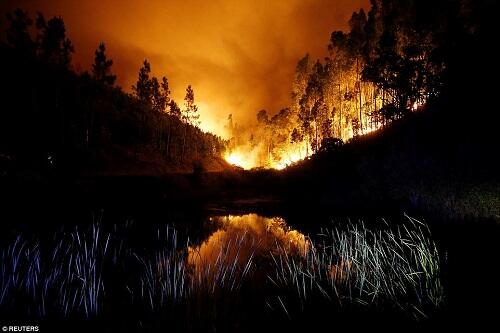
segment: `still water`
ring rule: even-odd
[[[209,217],[208,228],[214,230],[204,241],[197,245],[190,246],[188,250],[188,263],[192,267],[197,280],[205,279],[216,280],[228,269],[230,274],[236,272],[243,273],[248,269],[255,258],[283,255],[285,253],[292,256],[305,256],[311,247],[310,240],[302,233],[289,227],[282,217],[264,217],[253,213],[239,216],[233,215]]]
[[[33,314],[43,317],[50,313],[57,313],[64,317],[75,315],[93,316],[101,313],[101,309],[122,306],[125,313],[134,314],[137,308],[154,312],[178,306],[189,314],[202,313],[216,301],[230,309],[242,293],[249,297],[246,301],[249,310],[265,306],[273,313],[299,313],[306,303],[314,299],[335,307],[339,301],[365,306],[385,304],[389,308],[408,304],[404,311],[416,315],[434,311],[443,303],[443,290],[440,280],[440,256],[427,228],[420,222],[410,218],[404,227],[385,225],[372,229],[363,224],[337,224],[307,232],[281,217],[267,217],[254,213],[238,215],[224,214],[220,212],[210,217],[193,216],[194,224],[182,223],[186,220],[171,219],[173,225],[149,225],[142,220],[116,224],[100,224],[99,220],[88,227],[73,226],[59,231],[27,234],[22,232],[12,232],[8,241],[0,245],[0,310],[13,309],[15,313]]]

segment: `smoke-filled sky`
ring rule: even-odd
[[[32,17],[40,10],[48,18],[56,15],[64,17],[69,36],[75,46],[74,67],[80,71],[89,69],[93,59],[93,53],[99,42],[103,41],[107,44],[108,54],[114,61],[113,70],[118,76],[118,84],[128,91],[135,82],[138,70],[143,60],[148,59],[151,63],[154,76],[168,76],[174,98],[182,106],[186,87],[189,83],[194,87],[196,102],[199,106],[203,128],[224,136],[223,128],[228,115],[232,114],[236,122],[242,124],[253,122],[257,111],[264,108],[273,114],[288,105],[294,70],[297,62],[304,54],[309,53],[315,58],[322,58],[327,55],[326,48],[332,30],[346,29],[352,12],[361,8],[368,8],[369,0],[188,0],[17,0],[0,0],[1,22],[5,23],[4,11],[19,7],[28,10]]]

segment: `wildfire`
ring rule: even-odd
[[[248,145],[241,145],[230,151],[223,158],[229,163],[247,170],[254,168],[261,167],[279,170],[284,169],[301,160],[307,157],[306,152],[307,150],[305,144],[300,144],[293,146],[289,146],[288,149],[279,153],[275,152],[271,155],[263,145],[259,145],[252,147]]]
[[[290,122],[298,121],[288,114],[281,112],[277,115],[284,117],[289,123],[282,119],[277,121],[275,116],[263,124],[261,123],[250,131],[235,130],[235,126],[231,124],[227,127],[232,128],[230,144],[224,158],[229,163],[247,170],[254,168],[261,168],[282,170],[322,149],[323,139],[334,138],[330,132],[330,137],[322,137],[314,132],[314,127],[309,135],[296,134],[296,127],[292,132]],[[362,123],[347,121],[342,122],[340,127],[336,118],[330,119],[330,130],[335,129],[340,139],[346,142],[356,136],[362,136],[379,130],[384,124],[378,119],[372,119],[365,114]],[[418,108],[421,104],[414,104],[412,110]]]
[[[238,151],[233,151],[233,152],[226,154],[225,159],[227,162],[231,164],[242,168],[246,170],[252,169],[252,168],[256,167],[256,165],[251,159],[249,155]]]
[[[242,168],[247,170],[261,166],[266,166],[271,169],[282,170],[296,162],[305,158],[296,152],[284,155],[281,159],[277,160],[272,160],[268,161],[267,165],[262,165],[255,160],[253,152],[246,153],[238,151],[226,154],[225,159],[228,163]]]
[[[368,134],[376,131],[380,129],[381,127],[380,123],[379,125],[370,125],[362,129],[362,135]]]
[[[308,157],[314,151],[311,143],[304,140],[303,142],[283,145],[278,148],[263,142],[253,145],[247,143],[238,145],[229,150],[224,157],[227,162],[231,164],[247,170],[260,167],[270,169],[282,170]],[[361,136],[378,131],[384,126],[381,122],[370,122],[365,120],[363,127],[355,130],[353,126],[347,126],[340,131],[342,139],[346,142],[357,135]],[[420,110],[425,103],[423,102],[414,102],[409,109],[413,112]]]
[[[304,156],[297,152],[290,152],[292,153],[284,154],[285,156],[280,160],[271,164],[272,168],[279,170],[285,169],[287,167],[299,161],[304,159]]]

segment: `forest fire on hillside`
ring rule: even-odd
[[[231,138],[228,151],[223,158],[229,163],[247,170],[255,168],[264,168],[281,170],[322,150],[331,149],[332,142],[337,145],[357,137],[372,133],[384,127],[389,122],[402,116],[392,114],[390,119],[384,119],[382,113],[385,109],[380,108],[365,114],[360,119],[365,122],[364,128],[359,127],[360,120],[356,119],[356,115],[351,115],[351,121],[345,122],[339,121],[338,126],[333,125],[336,118],[334,114],[335,109],[333,106],[332,118],[326,120],[322,130],[332,134],[317,133],[316,124],[312,127],[307,135],[299,134],[298,140],[296,126],[292,130],[290,125],[301,126],[300,115],[288,114],[288,125],[282,128],[279,122],[273,123],[282,112],[268,120],[268,125],[263,128],[258,126],[249,132],[240,131]],[[418,112],[425,104],[425,100],[412,102],[407,112]],[[335,132],[340,133],[340,138],[333,137]],[[364,106],[369,106],[371,102],[366,102]],[[357,113],[356,108],[352,109]]]
[[[420,84],[412,75],[416,77],[422,76],[431,82],[441,75],[442,65],[430,65],[421,60],[415,61],[421,68],[406,79],[411,83],[402,94],[394,85],[385,83],[386,79],[378,77],[384,75],[375,60],[361,56],[346,45],[353,37],[354,32],[347,34],[339,32],[333,34],[329,48],[331,57],[326,59],[324,64],[319,61],[313,62],[307,54],[297,65],[289,106],[270,116],[265,109],[257,112],[257,126],[245,127],[233,122],[233,118],[230,114],[225,128],[230,138],[225,158],[229,163],[248,169],[259,167],[281,169],[321,151],[329,151],[354,138],[374,132],[396,120],[404,118],[407,114],[421,110],[428,100],[437,94],[431,88]],[[353,26],[353,31],[364,27],[366,19],[361,10],[359,22],[360,27]],[[422,49],[420,58],[425,59],[428,50]],[[405,39],[400,37],[401,41],[397,39],[395,43],[404,45]]]
[[[373,132],[420,109],[427,101],[435,99],[439,94],[439,84],[445,67],[442,60],[430,58],[437,46],[432,44],[431,31],[426,34],[414,34],[411,28],[391,29],[392,21],[387,21],[387,15],[377,2],[367,15],[362,9],[353,14],[349,22],[350,32],[333,31],[327,48],[330,55],[323,60],[314,60],[308,53],[297,63],[293,82],[291,86],[291,98],[289,104],[278,112],[272,113],[262,109],[256,114],[257,125],[252,127],[238,125],[229,114],[226,130],[230,135],[226,159],[230,163],[241,166],[246,169],[256,167],[282,169],[295,162],[322,151],[331,151],[353,138]]]
[[[245,155],[238,152],[232,152],[227,154],[226,153],[225,159],[227,162],[233,165],[240,167],[244,169],[250,169],[256,166]]]
[[[314,137],[314,128],[311,132],[310,136],[306,140],[303,135],[301,139],[294,139],[296,131],[286,127],[266,128],[262,128],[258,126],[250,131],[242,131],[232,137],[227,151],[223,158],[229,163],[247,170],[257,168],[261,168],[281,170],[290,166],[297,162],[305,159],[313,154],[322,150],[327,150],[331,148],[332,142],[337,145],[349,140],[356,136],[365,135],[376,131],[383,127],[382,122],[375,122],[371,121],[363,128],[362,132],[349,123],[338,131],[342,134],[343,140],[332,141],[327,137],[323,137],[321,144],[316,144],[316,140]],[[291,115],[289,121],[296,124],[296,126],[300,126],[300,119]],[[413,107],[411,111],[417,111]]]
[[[293,164],[306,158],[305,149],[292,149],[285,151],[280,151],[278,156],[276,151],[274,154],[269,154],[262,150],[261,146],[253,147],[249,147],[245,144],[244,146],[240,146],[233,150],[225,154],[224,158],[229,163],[247,170],[255,168],[264,168],[280,170],[284,169],[289,166],[293,165]]]

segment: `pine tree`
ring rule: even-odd
[[[180,108],[176,102],[172,99],[170,99],[168,104],[169,110],[169,115],[177,119],[169,119],[168,126],[168,128],[166,150],[167,157],[171,157],[171,145],[173,138],[173,132],[174,130],[173,125],[174,121],[172,120],[180,119],[181,115],[181,111]],[[164,93],[166,92],[170,93],[167,86],[163,85],[163,89]],[[167,88],[166,90],[164,89]]]
[[[195,104],[195,99],[194,92],[191,86],[192,85],[189,85],[186,90],[186,95],[184,99],[185,103],[184,102],[185,107],[183,111],[182,120],[187,124],[197,127],[200,125],[198,110],[198,108]]]
[[[63,19],[60,17],[54,17],[47,21],[46,21],[42,13],[38,13],[36,21],[36,26],[39,31],[38,37],[39,51],[41,58],[48,63],[60,66],[69,67],[71,60],[71,54],[74,53],[74,48],[72,42],[67,38],[65,25]]]
[[[132,88],[136,96],[143,104],[147,106],[151,106],[152,96],[152,81],[150,78],[151,68],[150,63],[146,60],[144,60],[143,65],[140,69],[137,83]]]
[[[184,99],[184,105],[185,107],[182,113],[182,117],[181,118],[184,123],[184,129],[182,151],[182,158],[184,159],[186,147],[186,141],[188,126],[189,125],[196,127],[200,125],[199,119],[198,108],[195,104],[195,99],[194,92],[190,84],[186,90],[186,95]]]
[[[169,83],[167,78],[165,77],[163,77],[160,85],[162,98],[165,105],[164,109],[166,109],[166,107],[170,105],[170,96],[171,92],[169,89]]]
[[[6,31],[6,41],[16,49],[24,53],[30,54],[34,54],[36,46],[30,35],[28,29],[33,25],[33,20],[29,17],[27,12],[20,9],[16,9],[13,13],[7,13],[6,17],[9,23],[8,27]]]
[[[172,99],[169,104],[170,114],[171,115],[179,119],[181,118],[181,113],[182,113],[180,108],[175,100]]]
[[[101,42],[95,52],[95,56],[94,63],[92,66],[92,72],[94,79],[95,79],[103,84],[111,86],[115,83],[116,79],[116,75],[111,74],[111,67],[113,64],[112,60],[107,58],[105,51],[105,43]]]
[[[163,96],[160,90],[160,85],[156,77],[151,78],[151,99],[152,107],[153,111],[159,113],[163,113],[165,109],[165,104]]]

